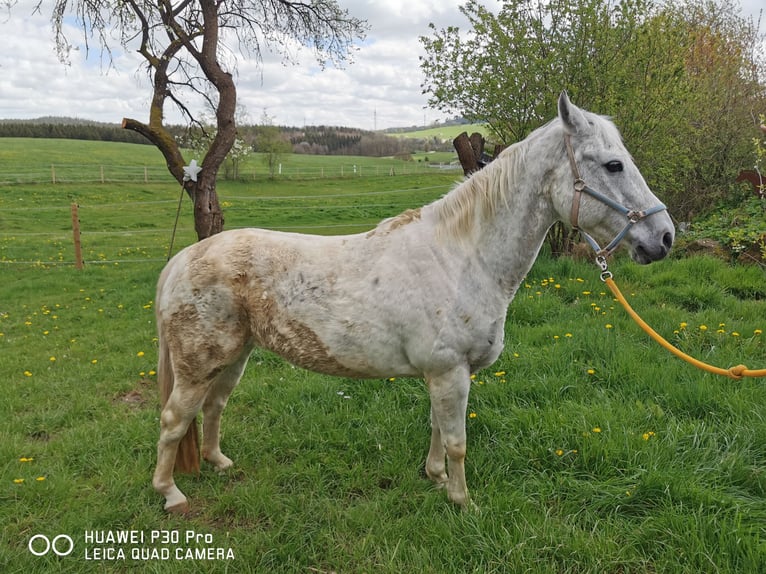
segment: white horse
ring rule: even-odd
[[[498,158],[435,202],[383,221],[368,233],[329,237],[246,229],[224,232],[183,249],[167,264],[159,280],[156,303],[159,344],[159,375],[163,404],[154,488],[165,497],[167,511],[186,512],[189,504],[173,479],[174,466],[184,472],[199,469],[196,414],[203,410],[202,456],[221,471],[234,463],[219,450],[220,416],[255,346],[272,350],[297,366],[331,375],[359,378],[424,376],[431,398],[431,441],[424,470],[439,487],[446,486],[449,499],[463,507],[470,502],[463,465],[466,454],[465,420],[471,373],[494,363],[503,348],[507,307],[537,256],[549,228],[556,221],[569,219],[592,237],[619,237],[629,245],[633,259],[643,264],[665,257],[675,237],[672,221],[640,175],[611,121],[575,107],[564,92],[558,100],[559,117],[501,153]],[[647,210],[633,212],[621,205]]]

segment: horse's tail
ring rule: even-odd
[[[186,473],[198,473],[200,469],[200,452],[197,419],[196,415],[189,425],[185,434],[178,446],[175,464],[175,470]],[[166,340],[162,335],[158,320],[159,342],[158,379],[161,403],[161,407],[164,408],[174,388],[174,376],[169,347]]]

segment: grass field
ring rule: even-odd
[[[447,141],[452,140],[465,130],[469,135],[475,132],[479,132],[486,136],[490,133],[487,126],[483,124],[464,124],[462,125],[444,125],[399,133],[391,133],[390,135],[396,137],[403,137],[419,139],[430,139],[435,137],[442,140]]]
[[[179,191],[172,183],[7,185],[0,187],[0,376],[4,392],[0,407],[0,571],[4,573],[156,572],[453,573],[519,572],[624,573],[763,572],[766,568],[766,421],[763,380],[734,381],[702,373],[663,352],[640,331],[608,295],[592,264],[540,258],[510,308],[505,351],[494,366],[477,374],[469,401],[467,479],[479,512],[461,512],[424,478],[423,465],[430,437],[428,394],[416,379],[358,381],[320,376],[292,367],[269,353],[256,352],[223,417],[222,448],[236,462],[233,471],[220,475],[205,466],[200,475],[177,478],[193,507],[186,519],[163,514],[161,498],[151,488],[159,410],[155,386],[156,344],[153,317],[154,286],[166,254]],[[654,328],[692,354],[721,366],[744,363],[753,368],[766,368],[766,277],[758,267],[734,267],[706,258],[668,260],[642,268],[621,257],[611,265],[617,282],[636,308]],[[367,223],[440,196],[455,175],[429,174],[220,185],[230,228],[249,224],[331,233],[361,230]],[[69,202],[80,203],[86,269],[73,269]],[[177,246],[194,241],[189,213],[183,211]]]

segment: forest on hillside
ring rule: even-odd
[[[452,150],[452,142],[433,138],[426,140],[391,136],[384,133],[352,128],[329,126],[306,126],[302,128],[279,126],[280,136],[291,145],[293,153],[323,155],[352,155],[382,157],[410,154],[416,150],[429,151]],[[45,117],[34,120],[0,120],[0,137],[53,138],[150,144],[150,142],[135,132],[124,129],[119,125],[87,121],[74,118]],[[258,126],[243,125],[238,127],[238,138],[258,152]],[[168,130],[180,141],[188,138],[189,130],[183,126],[168,126]]]

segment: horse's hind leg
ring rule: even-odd
[[[184,437],[190,424],[195,424],[194,419],[203,403],[207,386],[203,384],[194,386],[184,384],[184,381],[176,380],[174,388],[160,416],[160,436],[157,449],[158,453],[157,462],[152,482],[155,490],[164,496],[166,500],[164,507],[168,512],[176,512],[183,513],[188,510],[188,503],[186,497],[176,486],[173,475],[179,444]]]
[[[215,466],[217,470],[222,471],[232,466],[233,462],[220,451],[220,425],[221,415],[231,393],[241,377],[249,357],[249,351],[246,351],[239,360],[226,368],[217,376],[205,399],[203,406],[203,431],[202,452],[203,458]]]

